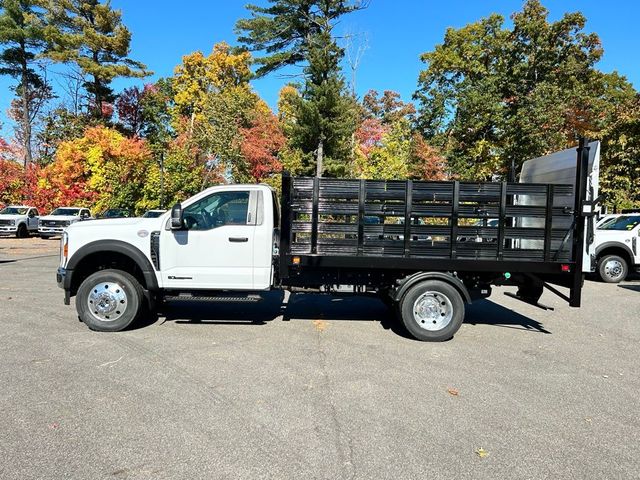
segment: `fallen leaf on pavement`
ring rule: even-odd
[[[451,387],[447,389],[447,391],[450,395],[454,396],[458,396],[459,395],[459,391],[456,389],[452,387]]]
[[[327,326],[327,323],[323,320],[314,320],[313,323],[317,331],[321,332],[325,330]]]
[[[484,458],[488,456],[488,452],[481,447],[480,447],[475,450],[476,455],[480,458]]]

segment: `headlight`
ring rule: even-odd
[[[43,226],[43,222],[42,220],[38,220],[38,225],[39,227]]]
[[[72,223],[69,221],[64,221],[63,224],[63,226],[68,226]]]
[[[66,266],[66,263],[68,259],[68,235],[65,231],[61,236],[60,247],[60,253],[61,265],[62,267]]]
[[[10,220],[9,223],[10,225],[15,226],[16,222],[15,220]]]

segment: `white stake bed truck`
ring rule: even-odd
[[[490,295],[492,285],[518,285],[517,298],[537,306],[544,287],[566,299],[572,307],[580,307],[584,264],[589,271],[595,268],[595,256],[589,236],[594,192],[589,187],[589,165],[593,165],[593,150],[582,140],[573,165],[574,179],[567,184],[494,182],[345,180],[324,178],[294,178],[284,175],[280,202],[273,190],[266,185],[222,185],[205,190],[157,218],[79,222],[68,227],[61,240],[61,261],[57,274],[58,285],[65,290],[65,304],[75,295],[78,316],[91,330],[118,331],[127,328],[145,307],[153,308],[158,302],[176,300],[235,302],[259,301],[261,292],[278,289],[330,292],[347,288],[354,294],[378,294],[396,309],[407,331],[418,340],[439,341],[450,339],[463,323],[465,304]],[[534,218],[538,222],[530,227],[523,220]],[[568,288],[567,296],[552,285]],[[576,150],[564,154],[575,158]]]

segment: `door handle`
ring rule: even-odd
[[[241,243],[248,242],[248,238],[246,237],[230,237],[227,239],[231,242],[236,243]]]

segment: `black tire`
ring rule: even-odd
[[[16,237],[19,238],[27,238],[29,237],[29,233],[27,227],[24,223],[23,223],[18,226],[18,229],[16,233]]]
[[[599,260],[598,267],[598,272],[601,279],[607,283],[618,283],[624,280],[628,273],[628,266],[627,262],[624,258],[617,255],[605,255]]]
[[[402,298],[399,305],[399,312],[403,323],[409,334],[418,340],[424,341],[439,342],[451,339],[459,329],[463,321],[465,310],[463,299],[458,290],[448,283],[437,280],[427,280],[411,287]],[[429,305],[422,311],[430,313],[421,318],[415,311],[420,309],[419,298],[422,305]]]
[[[76,309],[80,318],[93,331],[111,332],[120,331],[126,328],[139,317],[143,309],[144,296],[142,287],[136,278],[124,271],[112,269],[105,269],[92,274],[82,282],[76,296]]]

